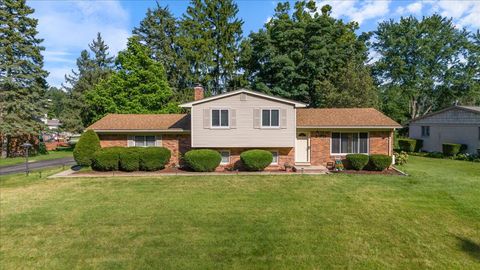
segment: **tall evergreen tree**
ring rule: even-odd
[[[242,35],[242,29],[243,21],[237,18],[238,6],[231,0],[192,0],[186,12],[183,16],[181,23],[181,31],[180,40],[184,54],[189,63],[193,77],[197,79],[198,82],[202,83],[210,94],[217,94],[229,89],[226,89],[234,79],[238,70],[238,56],[239,47]]]
[[[51,87],[46,91],[46,96],[48,100],[48,116],[49,118],[53,118],[60,119],[63,115],[67,106],[68,106],[68,96],[66,92],[62,90],[55,87]]]
[[[45,92],[47,88],[46,78],[48,74],[43,68],[43,57],[40,52],[45,49],[41,45],[42,39],[37,38],[38,31],[36,29],[38,21],[31,17],[35,10],[26,5],[25,0],[1,0],[0,5],[0,133],[3,137],[2,148],[2,157],[6,157],[9,137],[27,134],[34,134],[38,132],[41,126],[38,120],[45,112]]]
[[[108,78],[113,69],[114,58],[109,56],[108,47],[102,38],[100,33],[98,33],[96,39],[89,44],[89,48],[93,56],[87,50],[83,50],[77,60],[77,71],[72,70],[72,75],[65,75],[66,85],[63,86],[67,91],[69,95],[69,103],[64,113],[61,118],[65,129],[74,132],[80,132],[91,122],[90,115],[86,106],[85,93],[93,89],[101,81]]]
[[[92,122],[99,119],[108,113],[172,113],[180,111],[176,103],[172,101],[175,95],[168,84],[165,71],[161,63],[152,59],[151,54],[148,48],[140,43],[137,36],[129,39],[127,49],[118,53],[116,71],[107,79],[100,82],[94,89],[87,92],[85,100],[88,107],[89,118]]]

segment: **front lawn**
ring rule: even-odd
[[[31,157],[29,157],[29,162],[39,161],[44,160],[48,160],[60,158],[71,157],[73,156],[73,151],[49,151],[49,154],[45,155],[39,155]],[[25,157],[17,157],[13,158],[8,158],[4,159],[0,158],[0,167],[3,166],[13,165],[20,164],[25,162]]]
[[[29,268],[34,269],[82,268],[109,269],[244,269],[330,269],[392,269],[480,269],[480,165],[476,163],[415,157],[410,157],[409,164],[402,168],[412,176],[352,175],[226,176],[191,177],[185,176],[153,178],[46,179],[33,172],[30,177],[18,175],[4,177],[0,182],[1,205],[0,218],[0,263],[3,269]],[[49,174],[60,170],[50,169]]]

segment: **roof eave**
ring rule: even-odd
[[[140,133],[138,132],[147,133],[190,133],[190,130],[180,129],[103,129],[87,128],[99,133]]]
[[[296,128],[313,129],[311,128],[324,129],[394,129],[401,128],[403,127],[399,125],[378,126],[373,125],[371,126],[346,126],[342,126],[314,125],[297,125]]]

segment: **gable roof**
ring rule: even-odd
[[[228,92],[213,96],[190,102],[186,103],[180,105],[180,107],[186,108],[190,108],[194,105],[207,102],[214,100],[231,96],[236,95],[242,93],[244,93],[276,101],[294,105],[296,107],[305,107],[308,105],[307,104],[300,102],[284,98],[277,97],[265,94],[260,92],[248,90],[246,89],[240,89],[234,91]]]
[[[114,132],[143,131],[148,132],[157,131],[175,132],[190,131],[190,115],[186,114],[108,114],[87,128],[100,132]]]
[[[297,109],[296,115],[297,117],[297,127],[304,127],[306,128],[310,127],[333,128],[399,128],[403,127],[393,120],[377,110],[373,108],[323,108],[319,109]]]
[[[455,105],[448,107],[435,112],[430,113],[416,118],[409,121],[408,123],[411,123],[421,119],[427,118],[434,115],[448,111],[454,109],[458,109],[466,111],[480,114],[480,106],[466,106]]]

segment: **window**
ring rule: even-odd
[[[218,152],[221,154],[221,164],[229,164],[230,162],[230,151],[226,150],[222,150]]]
[[[262,112],[262,127],[279,127],[279,110],[277,109],[263,109]]]
[[[271,164],[274,165],[278,165],[279,161],[279,155],[278,151],[271,151],[273,158]]]
[[[135,136],[134,139],[134,146],[139,147],[148,147],[155,146],[156,142],[156,137],[154,136]]]
[[[212,112],[212,127],[228,127],[229,125],[229,111],[226,109],[213,109]]]
[[[332,133],[331,148],[331,153],[334,154],[365,153],[366,155],[368,152],[368,133],[363,132],[361,133]]]
[[[422,137],[429,137],[430,135],[430,127],[428,126],[421,126]]]

